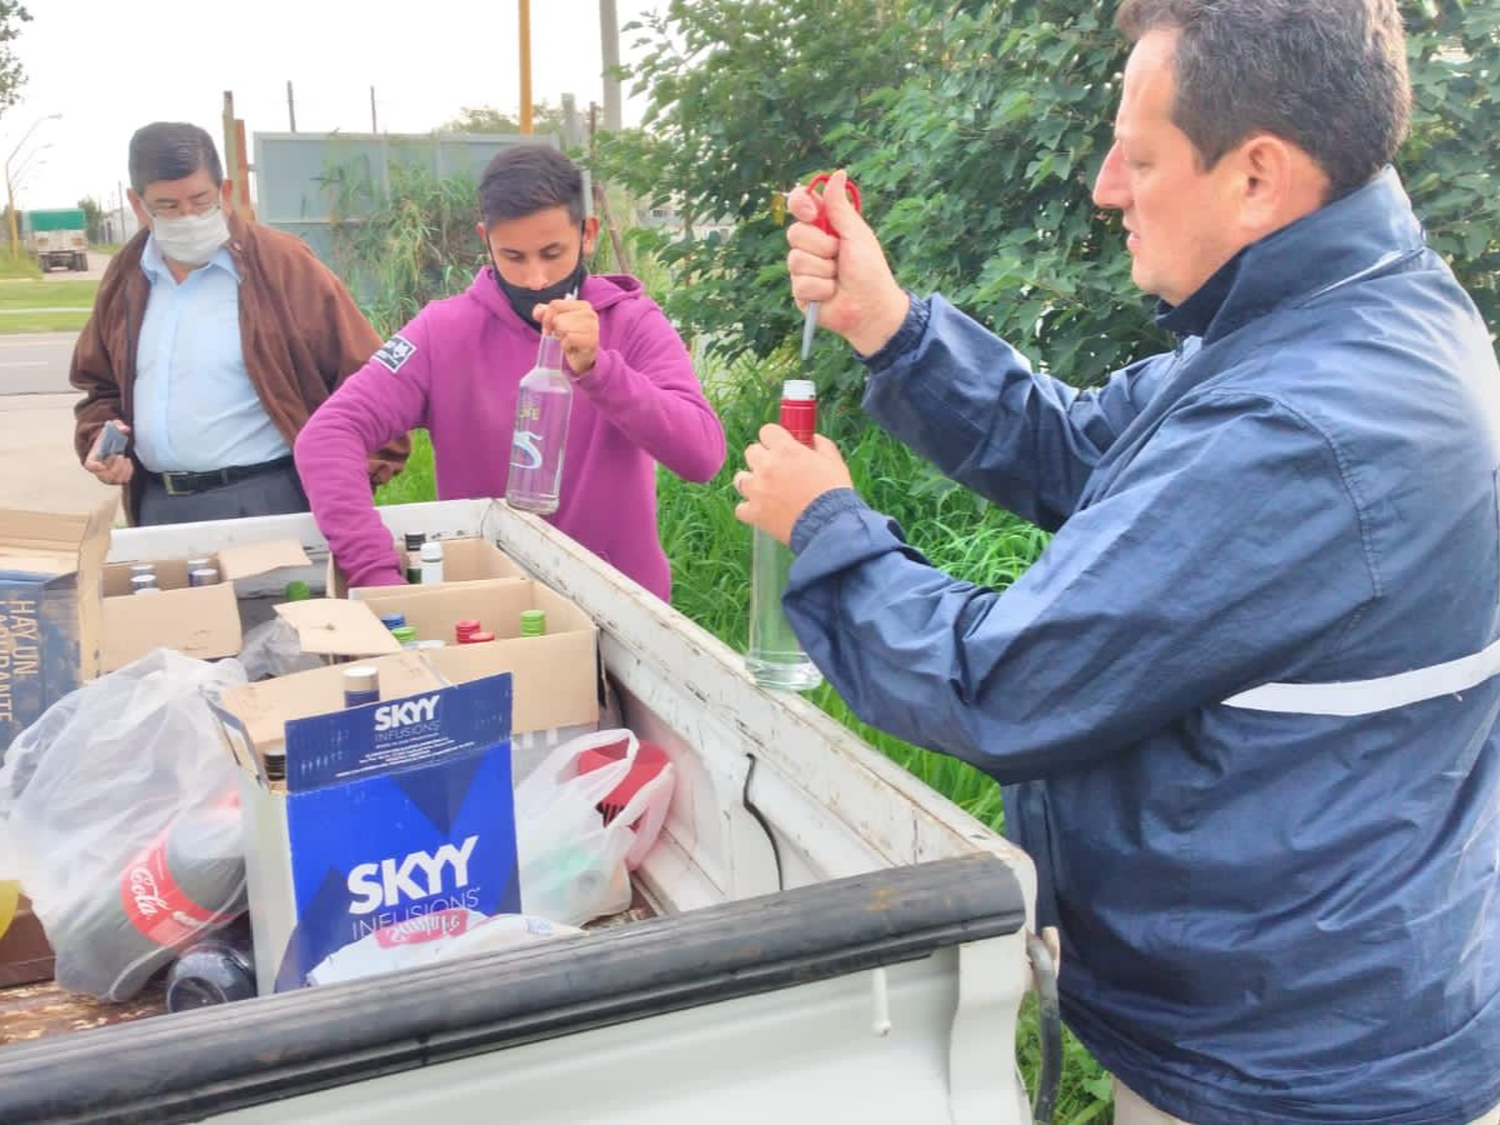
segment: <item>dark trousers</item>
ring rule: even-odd
[[[293,465],[282,467],[209,489],[182,495],[170,495],[159,475],[147,474],[139,504],[137,526],[146,526],[308,512],[309,503]]]

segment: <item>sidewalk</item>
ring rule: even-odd
[[[117,490],[102,484],[80,466],[73,449],[73,405],[77,398],[73,393],[0,396],[0,480],[5,480],[5,492],[0,498],[0,507],[43,512],[79,512],[91,510]]]

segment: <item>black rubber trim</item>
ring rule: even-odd
[[[991,856],[975,856],[877,872],[537,945],[355,982],[149,1019],[0,1049],[0,1121],[181,1121],[278,1100],[510,1046],[754,994],[783,989],[928,955],[937,949],[1017,932],[1025,923],[1023,892],[1008,866]]]

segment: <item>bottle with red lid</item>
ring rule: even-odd
[[[793,557],[790,549],[762,530],[755,529],[753,541],[751,611],[747,665],[758,684],[771,689],[807,691],[821,684],[823,677],[802,648],[781,606]],[[816,392],[811,380],[797,379],[784,381],[780,415],[780,424],[805,445],[812,446],[817,423]]]

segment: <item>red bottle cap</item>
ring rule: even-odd
[[[469,635],[464,643],[476,644],[490,642],[496,640],[495,636],[492,632],[484,631],[480,631]]]
[[[779,423],[799,441],[808,446],[812,446],[817,424],[817,414],[815,386],[811,380],[794,379],[784,381]]]
[[[459,643],[463,643],[466,638],[480,631],[481,627],[480,621],[472,619],[458,621],[455,625],[455,635]]]

